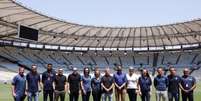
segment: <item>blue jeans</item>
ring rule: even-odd
[[[112,101],[112,94],[104,93],[102,95],[102,101],[107,101],[107,97],[108,99],[108,101]]]
[[[38,101],[39,95],[39,93],[38,92],[32,93],[33,92],[28,92],[28,101],[32,101],[32,100],[34,97],[34,101]]]
[[[25,95],[19,96],[18,94],[15,98],[14,96],[14,101],[25,101],[23,100],[27,97]]]
[[[169,101],[173,101],[173,99],[176,99],[174,101],[179,101],[180,94],[178,93],[180,92],[168,92],[168,95]]]
[[[90,97],[91,91],[87,92],[85,93],[87,94],[82,94],[82,101],[89,101]]]

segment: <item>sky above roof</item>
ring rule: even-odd
[[[201,18],[201,8],[200,3],[201,5],[201,0],[15,0],[19,2],[20,2],[24,5],[40,12],[49,16],[54,17],[65,20],[65,21],[75,23],[86,25],[104,26],[117,27],[130,27],[147,26],[151,26],[169,24],[173,23],[189,21],[194,19]]]

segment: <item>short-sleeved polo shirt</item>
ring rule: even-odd
[[[27,79],[28,87],[28,92],[32,92],[33,93],[38,92],[38,82],[40,82],[40,75],[38,74],[34,74],[30,72],[31,73],[27,74],[26,79]]]
[[[18,74],[18,75],[15,76],[12,81],[12,85],[16,86],[15,87],[15,92],[17,96],[24,96],[26,87],[26,77],[24,76],[22,76]]]
[[[46,90],[53,90],[53,82],[55,78],[56,74],[56,72],[55,71],[47,72],[47,71],[43,73],[42,76],[42,80],[44,87],[43,89]]]
[[[91,76],[90,75],[88,76],[84,76],[84,74],[81,78],[81,80],[83,83],[84,90],[87,92],[90,92],[91,90]]]
[[[115,73],[113,77],[114,77],[114,81],[118,86],[122,86],[121,85],[127,82],[126,74],[124,73]]]
[[[182,87],[186,90],[190,90],[196,83],[196,79],[194,77],[190,76],[182,76],[181,81],[181,83]],[[193,92],[192,90],[191,92]]]
[[[73,93],[79,93],[80,86],[81,78],[80,74],[72,74],[74,73],[70,74],[68,77],[68,80],[67,80],[70,86],[70,92]]]

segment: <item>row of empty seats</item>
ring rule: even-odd
[[[7,47],[0,47],[0,56],[27,66],[29,67],[33,64],[39,65],[37,66],[40,67],[40,71],[44,71],[46,68],[46,64],[51,62],[54,66],[54,68],[61,67],[59,68],[64,68],[64,70],[68,70],[70,66],[74,66],[80,68],[81,68],[85,66],[90,66],[92,67],[97,66],[101,68],[108,67],[115,67],[115,65],[121,65],[124,67],[132,66],[137,67],[151,67],[155,65],[156,67],[159,66],[164,66],[173,65],[177,67],[192,66],[195,64],[199,63],[201,60],[201,53],[200,51],[190,52],[172,52],[158,53],[157,58],[157,60],[154,60],[154,53],[150,53],[146,54],[146,53],[142,54],[132,53],[131,52],[126,54],[108,54],[100,55],[101,54],[84,53],[84,54],[73,52],[51,51],[47,50],[36,50],[27,48]],[[156,61],[156,64],[154,64],[154,61]]]

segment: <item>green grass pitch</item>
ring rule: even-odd
[[[11,94],[11,85],[9,84],[1,84],[0,82],[0,101],[13,101],[13,98]],[[199,82],[198,84],[197,82],[197,87],[194,93],[194,96],[195,100],[193,101],[199,101],[201,98],[201,82]],[[151,101],[155,101],[155,93],[153,92],[155,92],[153,89],[151,97]],[[41,92],[39,99],[39,101],[43,101],[42,99],[42,95],[43,95]],[[68,97],[69,97],[67,93],[66,96],[66,100],[64,101],[69,101]],[[92,99],[92,96],[90,96],[90,101],[94,101]],[[138,101],[141,101],[140,97],[138,95]],[[129,101],[127,95],[126,96],[126,101]],[[79,97],[79,101],[81,101],[81,97]],[[115,99],[113,96],[113,101],[115,101]],[[28,99],[24,100],[27,101],[27,100]]]

